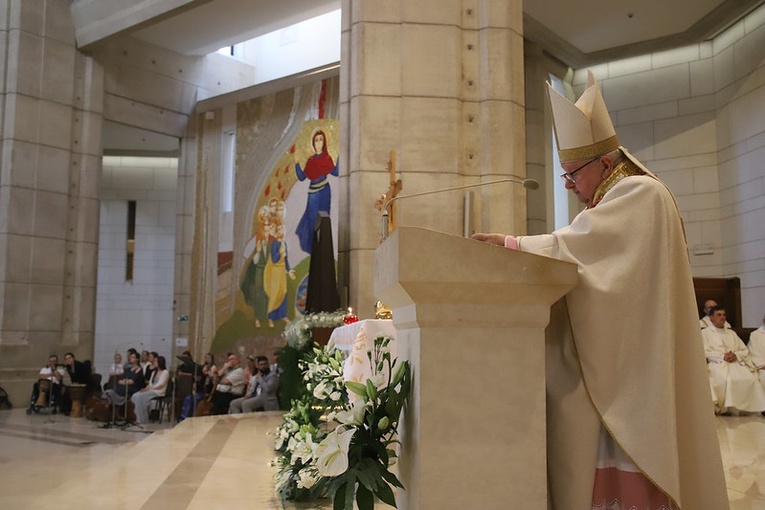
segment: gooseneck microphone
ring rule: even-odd
[[[508,182],[523,185],[523,187],[529,190],[535,190],[539,188],[539,182],[529,178],[525,179],[513,178],[505,178],[497,180],[472,184],[432,190],[393,197],[393,198],[385,203],[382,210],[382,239],[385,240],[388,235],[388,206],[397,200],[453,191],[504,183]]]

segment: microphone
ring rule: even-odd
[[[527,190],[535,190],[539,188],[539,182],[529,178],[525,179],[513,178],[505,178],[496,180],[467,185],[457,186],[448,188],[444,188],[405,195],[396,196],[384,204],[382,212],[382,239],[385,240],[388,234],[388,206],[398,199],[402,199],[440,193],[465,189],[509,182],[523,185]]]

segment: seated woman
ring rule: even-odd
[[[214,357],[213,353],[207,353],[205,356],[201,372],[201,376],[198,377],[196,385],[196,393],[206,396],[211,393],[213,386],[213,380],[217,373],[217,368],[214,362]]]
[[[198,403],[208,397],[212,391],[213,383],[213,379],[217,371],[214,361],[214,355],[211,353],[207,353],[204,358],[204,364],[200,365],[195,378],[193,394],[185,396],[181,407],[181,412],[179,418],[181,420],[195,415]]]
[[[126,403],[126,398],[131,396],[145,385],[142,368],[139,363],[140,359],[137,353],[131,352],[129,356],[129,367],[124,373],[122,377],[117,379],[114,389],[107,390],[102,394],[102,398],[109,400],[111,404],[120,406]]]
[[[152,377],[145,387],[132,395],[131,400],[135,406],[136,422],[139,424],[146,424],[148,421],[150,403],[153,398],[165,396],[169,380],[169,373],[166,367],[166,359],[162,356],[156,356],[152,362]]]
[[[114,389],[116,385],[116,381],[122,377],[124,373],[124,367],[121,354],[115,351],[114,358],[114,362],[110,365],[109,370],[109,378],[107,382],[104,386],[104,390]]]

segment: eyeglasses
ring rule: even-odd
[[[572,184],[576,184],[576,180],[574,177],[575,174],[585,167],[589,165],[593,162],[600,159],[600,156],[597,156],[579,167],[571,172],[565,172],[559,176],[563,179],[563,180]]]

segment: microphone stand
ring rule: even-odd
[[[60,405],[60,402],[63,398],[63,376],[59,384],[60,394],[57,401],[54,404],[54,392],[56,385],[54,381],[57,379],[54,374],[58,369],[60,365],[56,365],[51,371],[51,383],[48,392],[47,400],[48,402],[48,417],[44,423],[57,423],[54,417],[56,413],[56,405]]]
[[[116,406],[113,400],[110,397],[109,401],[110,413],[110,417],[108,422],[98,427],[104,429],[109,429],[117,426],[116,419]],[[111,390],[116,391],[116,387],[119,383],[119,379],[115,376]]]
[[[446,192],[466,189],[496,184],[509,182],[523,185],[525,189],[534,190],[538,189],[539,183],[533,179],[504,178],[497,180],[466,185],[444,188],[405,195],[401,195],[394,197],[384,204],[382,215],[382,241],[388,238],[388,219],[389,221],[388,207],[396,200]]]
[[[124,423],[121,427],[121,430],[125,431],[127,429],[132,426],[135,426],[142,430],[145,428],[142,425],[134,421],[129,420],[128,413],[128,403],[131,399],[132,395],[138,392],[140,389],[133,393],[133,394],[129,394],[129,386],[131,385],[126,384],[125,391],[124,418]],[[151,382],[148,383],[150,386]]]

